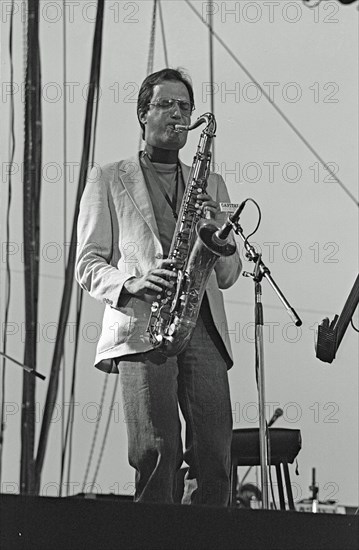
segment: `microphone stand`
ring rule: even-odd
[[[24,369],[26,371],[32,375],[41,379],[44,380],[47,378],[42,374],[34,369],[22,363],[21,363],[5,353],[0,351],[0,356],[5,358]]]
[[[262,255],[256,252],[255,248],[250,244],[244,235],[242,228],[238,222],[232,219],[231,224],[234,231],[243,240],[246,251],[246,257],[249,261],[253,261],[255,264],[253,273],[243,272],[243,276],[251,277],[255,284],[255,358],[256,376],[258,391],[259,421],[259,433],[260,455],[262,498],[262,509],[269,509],[268,486],[268,438],[267,425],[265,417],[265,394],[264,359],[263,330],[263,308],[261,300],[262,291],[261,282],[264,276],[266,278],[281,301],[296,326],[301,326],[302,322],[294,309],[290,305],[272,277],[269,270],[262,260]]]

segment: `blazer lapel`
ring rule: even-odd
[[[120,178],[126,190],[130,196],[136,208],[159,241],[159,233],[150,196],[147,187],[140,164],[138,154],[122,162],[119,170],[120,172]]]
[[[139,161],[139,155],[137,155],[124,160],[121,164],[119,170],[121,180],[125,188],[132,200],[134,205],[155,236],[160,240],[158,229],[151,200]],[[184,181],[184,185],[186,186],[190,172],[190,167],[185,164],[180,160],[180,163]]]
[[[186,165],[180,160],[179,160],[183,177],[184,182],[184,186],[186,187],[190,171],[190,167]]]

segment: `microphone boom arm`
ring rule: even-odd
[[[244,243],[246,250],[246,256],[249,261],[255,262],[255,265],[253,277],[256,282],[260,282],[264,276],[265,277],[281,301],[288,314],[296,326],[301,326],[302,322],[295,310],[289,303],[272,277],[269,269],[264,263],[260,254],[256,252],[255,248],[250,244],[244,235],[241,227],[236,220],[233,224],[235,233],[240,236]],[[253,275],[244,271],[243,276],[251,276]]]

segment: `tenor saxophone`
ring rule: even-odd
[[[199,313],[202,300],[209,277],[219,257],[231,256],[237,248],[227,240],[223,241],[215,238],[215,232],[220,229],[220,225],[213,219],[204,218],[196,206],[197,195],[205,191],[210,170],[211,153],[210,149],[216,130],[216,121],[213,113],[204,113],[190,126],[176,125],[176,131],[190,131],[205,123],[207,124],[201,133],[197,149],[186,186],[171,245],[168,258],[176,261],[177,266],[172,268],[177,271],[177,279],[173,290],[164,289],[152,304],[147,330],[152,345],[168,356],[178,355],[185,349],[193,333]]]

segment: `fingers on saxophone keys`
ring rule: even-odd
[[[199,193],[196,198],[198,198],[196,199],[202,202],[205,201],[212,201],[212,200],[211,196],[205,193]]]
[[[200,205],[199,206],[198,213],[211,214],[216,214],[218,208],[216,204],[208,203],[204,203]]]
[[[173,287],[175,283],[175,279],[177,276],[176,272],[164,269],[158,269],[153,272],[151,277],[152,281],[155,281],[157,285],[158,284],[162,286],[162,287],[173,288]]]
[[[196,208],[198,213],[216,212],[218,207],[217,203],[214,202],[210,196],[210,195],[203,193],[199,193],[196,198],[195,208]]]
[[[179,269],[180,267],[181,262],[178,260],[174,258],[167,258],[163,260],[162,259],[160,266],[160,268],[164,268]]]
[[[157,294],[162,292],[162,290],[161,286],[157,285],[156,285],[152,283],[147,285],[147,291],[151,293],[152,294]],[[161,294],[158,295],[161,296]]]
[[[177,275],[175,271],[169,269],[165,269],[161,268],[163,269],[157,269],[153,271],[153,274],[157,276],[164,277],[168,277],[175,278]]]
[[[149,287],[153,292],[160,293],[169,291],[171,294],[173,291],[174,286],[172,282],[169,282],[163,279],[159,279],[158,281],[152,280]]]
[[[205,199],[206,195],[198,194],[196,198],[195,206],[196,208],[200,208],[202,205]]]

